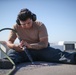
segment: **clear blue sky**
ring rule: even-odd
[[[34,13],[37,15],[37,20],[38,20],[44,23],[47,28],[47,29],[49,36],[49,42],[67,41],[76,41],[76,32],[75,34],[76,30],[76,0],[0,0],[0,29],[5,27],[9,27],[13,28],[12,27],[16,22],[15,23],[17,15],[20,10],[20,9],[24,8],[28,8],[29,9]],[[8,31],[4,31],[0,33],[0,40],[7,40],[8,36]]]

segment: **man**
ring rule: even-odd
[[[42,22],[36,21],[36,15],[31,12],[30,10],[25,8],[26,9],[21,9],[21,10],[18,15],[17,18],[16,22],[18,23],[14,25],[13,28],[14,29],[18,32],[16,33],[12,31],[11,30],[10,34],[7,44],[9,48],[11,48],[8,53],[8,56],[12,58],[11,59],[16,63],[14,64],[17,64],[30,61],[28,58],[27,54],[24,52],[23,47],[25,46],[27,51],[28,51],[31,56],[34,62],[35,61],[39,61],[54,62],[64,63],[75,64],[76,62],[76,53],[74,53],[62,52],[61,50],[57,49],[55,49],[49,46],[48,39],[48,35],[47,30],[45,26]],[[21,42],[17,45],[14,44],[14,42],[16,39],[17,37],[20,41]]]

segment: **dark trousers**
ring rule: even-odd
[[[35,61],[40,61],[53,62],[61,63],[65,63],[68,64],[66,63],[71,64],[75,64],[76,62],[76,60],[74,58],[76,55],[75,51],[74,53],[64,52],[60,51],[62,50],[51,48],[53,47],[48,47],[43,49],[37,50],[29,49],[28,51],[31,56],[34,62]],[[30,61],[27,56],[25,52],[24,51],[20,52],[16,52],[15,50],[10,49],[8,52],[8,56],[12,57],[11,58],[15,63],[16,64],[22,63],[25,62],[29,62]]]

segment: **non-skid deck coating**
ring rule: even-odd
[[[20,65],[17,66],[16,71],[14,75],[76,75],[76,65],[64,64],[54,63],[40,62],[35,62],[35,65],[33,65],[30,63],[24,63]]]
[[[64,64],[55,63],[41,62],[35,62],[35,65],[33,65],[30,63],[23,63],[17,66],[16,70],[14,71],[13,75],[76,75],[76,65]],[[2,70],[4,71],[0,70],[0,75],[6,75],[7,72],[9,72],[9,70],[4,70],[6,71]]]

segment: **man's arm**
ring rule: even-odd
[[[7,42],[7,46],[11,49],[15,50],[19,52],[23,51],[21,45],[20,47],[20,43],[19,45],[15,44],[14,45],[14,41],[15,41],[17,37],[15,32],[11,31],[10,34],[10,35]]]
[[[14,39],[10,40],[7,41],[7,46],[12,49],[14,48]]]
[[[41,39],[40,37],[40,42],[31,44],[29,44],[25,41],[22,41],[21,45],[25,45],[28,49],[37,49],[37,50],[45,48],[48,46],[48,37],[42,37]]]
[[[30,44],[32,49],[39,49],[46,48],[48,45],[48,37],[42,37],[44,38],[40,38],[40,42],[32,44]]]

